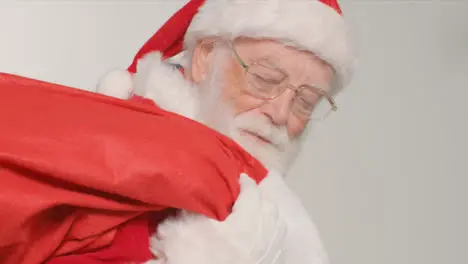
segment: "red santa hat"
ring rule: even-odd
[[[105,75],[98,85],[98,92],[121,98],[128,98],[132,92],[132,76],[136,71],[138,61],[150,52],[161,52],[163,59],[170,58],[183,52],[184,48],[191,47],[196,44],[197,40],[207,37],[218,36],[233,38],[240,37],[263,38],[274,39],[303,50],[309,50],[330,64],[335,69],[335,77],[333,83],[334,94],[348,84],[352,76],[355,60],[351,45],[347,27],[337,0],[191,0],[168,20],[143,46],[136,55],[132,63],[126,71],[114,70]]]

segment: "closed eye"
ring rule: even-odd
[[[273,85],[276,85],[281,84],[282,80],[277,79],[273,78],[265,77],[257,74],[253,74],[253,75],[258,81]]]

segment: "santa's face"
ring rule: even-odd
[[[272,168],[282,173],[286,173],[299,150],[301,140],[298,138],[290,138],[287,131],[287,126],[284,125],[280,126],[274,124],[267,116],[255,111],[247,111],[234,116],[232,125],[228,135],[260,161],[268,168]]]
[[[268,167],[284,172],[289,168],[299,149],[301,138],[308,123],[308,119],[294,111],[294,104],[298,104],[295,91],[291,90],[286,90],[272,100],[265,100],[254,95],[247,89],[250,84],[245,68],[239,62],[229,47],[207,48],[202,43],[195,51],[192,60],[192,79],[199,84],[203,100],[203,118],[206,124],[231,137],[255,157]],[[333,74],[331,67],[310,53],[294,49],[273,41],[261,40],[241,40],[235,46],[236,50],[246,63],[251,65],[260,62],[262,66],[261,79],[269,78],[274,81],[282,76],[287,75],[288,84],[298,86],[309,84],[327,86]],[[280,69],[282,75],[276,74],[274,69]]]

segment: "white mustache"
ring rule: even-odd
[[[257,135],[260,137],[265,139],[270,142],[281,151],[284,151],[290,142],[290,139],[287,132],[287,128],[285,126],[279,127],[275,126],[267,117],[260,114],[247,112],[237,116],[234,121],[236,129],[244,130]]]

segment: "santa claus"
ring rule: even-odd
[[[279,0],[273,1],[243,0],[192,0],[176,13],[139,51],[130,67],[126,71],[112,70],[98,83],[97,92],[124,99],[148,100],[165,109],[196,120],[230,137],[270,169],[270,175],[258,186],[249,181],[247,177],[242,178],[242,190],[231,215],[225,222],[217,222],[202,216],[185,213],[161,223],[152,238],[155,263],[181,264],[194,263],[327,263],[327,258],[316,229],[300,202],[286,186],[279,175],[285,175],[298,152],[308,127],[338,109],[333,98],[350,82],[354,61],[346,26],[338,2],[322,0]]]

